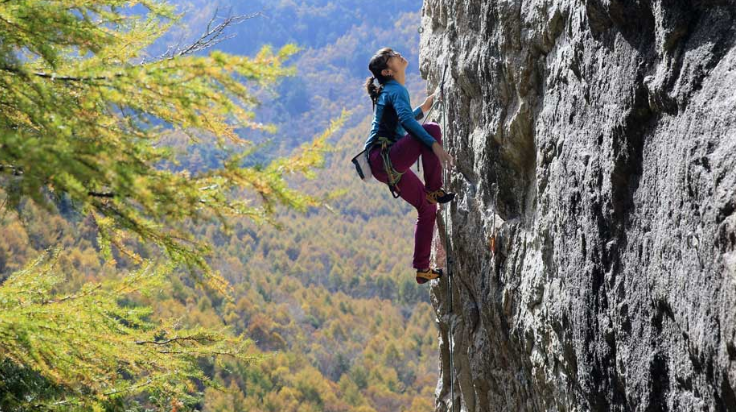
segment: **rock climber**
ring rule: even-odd
[[[372,75],[367,79],[365,87],[373,103],[374,113],[371,131],[363,149],[370,149],[368,157],[373,176],[383,183],[389,184],[392,194],[396,193],[418,210],[418,218],[415,225],[413,266],[416,270],[416,281],[420,284],[441,277],[443,270],[429,267],[430,252],[438,203],[446,203],[452,201],[456,195],[442,189],[442,167],[454,166],[454,160],[442,146],[442,132],[438,123],[428,122],[422,125],[418,122],[431,107],[434,101],[434,94],[428,96],[422,105],[412,110],[408,91],[405,87],[407,60],[399,53],[389,48],[381,48],[370,60],[368,67]],[[424,170],[424,183],[412,172],[411,167],[421,155],[422,159],[421,165]]]

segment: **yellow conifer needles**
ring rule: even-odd
[[[299,48],[290,44],[275,51],[267,45],[253,57],[237,56],[215,50],[201,56],[190,52],[205,49],[202,44],[150,59],[143,51],[180,19],[173,6],[158,0],[18,0],[0,2],[0,208],[21,214],[23,202],[29,200],[55,214],[54,203],[62,199],[91,218],[97,229],[97,244],[110,265],[114,256],[123,256],[139,268],[116,281],[87,284],[73,294],[60,296],[53,287],[64,279],[49,259],[36,262],[0,284],[0,362],[10,361],[24,369],[30,369],[63,390],[58,400],[43,407],[67,410],[77,405],[99,411],[113,399],[146,390],[152,399],[182,400],[196,392],[192,379],[216,387],[196,366],[198,357],[228,355],[246,361],[247,339],[231,336],[226,329],[185,328],[168,319],[154,324],[149,308],[122,303],[127,295],[155,289],[174,266],[187,268],[203,284],[226,295],[230,286],[206,261],[211,248],[185,229],[192,222],[216,220],[226,224],[226,218],[237,215],[272,224],[274,207],[280,205],[304,211],[330,197],[308,196],[288,186],[286,178],[294,172],[313,178],[312,168],[322,167],[329,137],[346,120],[346,112],[324,132],[284,159],[278,159],[266,165],[244,166],[257,146],[245,137],[245,131],[275,132],[275,126],[256,121],[252,109],[259,104],[256,91],[269,88],[279,79],[296,73],[286,62]],[[173,135],[184,138],[184,147],[210,140],[230,156],[219,166],[190,171],[173,168],[180,160],[168,139]],[[164,266],[153,266],[142,256],[148,245],[156,245],[168,259]],[[49,399],[18,401],[29,406]],[[143,14],[130,12],[133,6],[143,6]]]
[[[201,273],[203,280],[222,286],[223,280],[211,271],[202,255],[209,250],[180,229],[184,220],[219,219],[236,214],[267,222],[275,204],[301,209],[319,204],[321,199],[304,195],[288,186],[284,178],[291,173],[313,174],[309,169],[322,166],[327,137],[342,123],[342,119],[293,156],[264,167],[243,167],[253,143],[244,137],[243,128],[275,133],[275,126],[256,121],[250,109],[259,103],[245,83],[266,89],[281,77],[295,74],[295,68],[284,65],[286,60],[300,49],[290,44],[276,51],[266,45],[253,58],[212,51],[206,56],[175,54],[141,63],[131,63],[178,18],[172,6],[162,1],[69,0],[61,1],[17,1],[0,3],[0,164],[5,165],[0,174],[13,173],[20,177],[0,180],[10,210],[26,197],[48,208],[49,192],[68,195],[79,208],[95,215],[105,251],[111,246],[122,247],[122,232],[131,233],[141,241],[159,245],[171,259]],[[161,167],[165,162],[175,164],[178,159],[162,139],[175,132],[189,136],[191,145],[208,136],[232,153],[223,168],[194,173]],[[244,201],[232,195],[241,188],[256,191],[261,202]],[[140,4],[149,10],[146,14],[125,14],[112,8]],[[20,50],[27,50],[27,60],[18,59]],[[123,252],[136,260],[132,251]]]
[[[186,328],[171,319],[159,323],[151,320],[152,309],[124,300],[133,294],[149,296],[165,286],[171,265],[155,266],[149,264],[118,279],[84,284],[79,290],[69,294],[58,294],[53,288],[65,279],[55,264],[59,254],[57,250],[42,256],[22,270],[11,275],[0,288],[0,356],[35,371],[54,385],[66,389],[59,398],[25,402],[27,406],[42,406],[47,409],[72,410],[75,406],[94,411],[113,398],[144,392],[168,399],[185,397],[195,379],[217,388],[203,373],[195,361],[202,357],[229,358],[249,363],[257,358],[245,354],[252,341],[240,336],[233,336],[229,329],[209,330],[200,327]]]

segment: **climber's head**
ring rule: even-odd
[[[372,73],[374,78],[378,80],[381,85],[388,80],[395,77],[400,74],[405,73],[406,68],[408,65],[408,61],[399,53],[390,48],[382,48],[371,58],[368,67]]]
[[[408,65],[408,61],[399,53],[390,48],[382,48],[371,58],[368,67],[373,76],[368,78],[366,82],[366,89],[374,104],[382,89],[382,85],[387,81],[391,79],[398,78],[403,79],[405,75],[405,70]],[[381,87],[376,87],[373,80],[377,80]]]

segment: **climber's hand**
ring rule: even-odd
[[[426,113],[429,111],[434,101],[434,94],[428,96],[425,100],[421,107],[422,107],[423,112]]]
[[[435,142],[432,146],[432,149],[434,153],[438,158],[442,164],[443,168],[447,168],[449,164],[449,166],[454,166],[454,160],[451,155],[446,152],[445,150],[439,143]]]

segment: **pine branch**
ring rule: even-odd
[[[229,16],[225,17],[224,21],[213,27],[212,26],[217,16],[219,5],[215,10],[214,14],[208,23],[205,31],[200,37],[187,47],[180,49],[178,43],[173,50],[170,46],[166,52],[154,60],[154,62],[169,60],[183,55],[190,54],[209,48],[223,41],[234,37],[234,34],[223,37],[220,37],[226,28],[231,25],[240,23],[247,20],[264,15],[260,11],[255,13],[243,15]],[[144,64],[143,60],[140,64]]]
[[[198,51],[207,49],[225,40],[235,37],[235,34],[222,36],[225,29],[232,25],[264,15],[261,11],[249,14],[230,16],[226,16],[222,22],[212,27],[216,18],[219,6],[208,23],[205,32],[191,44],[184,48],[180,48],[178,44],[172,49],[170,46],[162,55],[151,61],[142,60],[137,66],[171,60],[184,55],[192,54]],[[111,75],[99,76],[76,76],[66,75],[60,76],[55,73],[39,72],[34,72],[33,75],[43,78],[62,81],[81,82],[99,80],[110,80],[117,77],[122,77],[126,73],[116,73]],[[18,74],[23,74],[18,68],[6,66],[0,66],[0,70]]]
[[[51,304],[64,302],[68,300],[72,300],[81,298],[85,297],[94,293],[101,288],[102,284],[98,284],[83,293],[81,293],[68,295],[57,299],[48,300],[43,303],[47,304]]]
[[[214,340],[210,337],[202,336],[186,336],[182,337],[174,337],[169,339],[157,341],[135,341],[136,344],[141,345],[145,344],[166,345],[173,343],[188,341],[193,341],[198,343],[205,342],[211,342]]]
[[[107,198],[111,198],[115,197],[115,193],[109,192],[99,192],[89,191],[88,194],[89,196],[96,197]]]
[[[10,165],[1,165],[0,163],[0,172],[4,172],[7,168],[13,176],[18,176],[23,175],[23,171],[22,168],[17,167]]]

